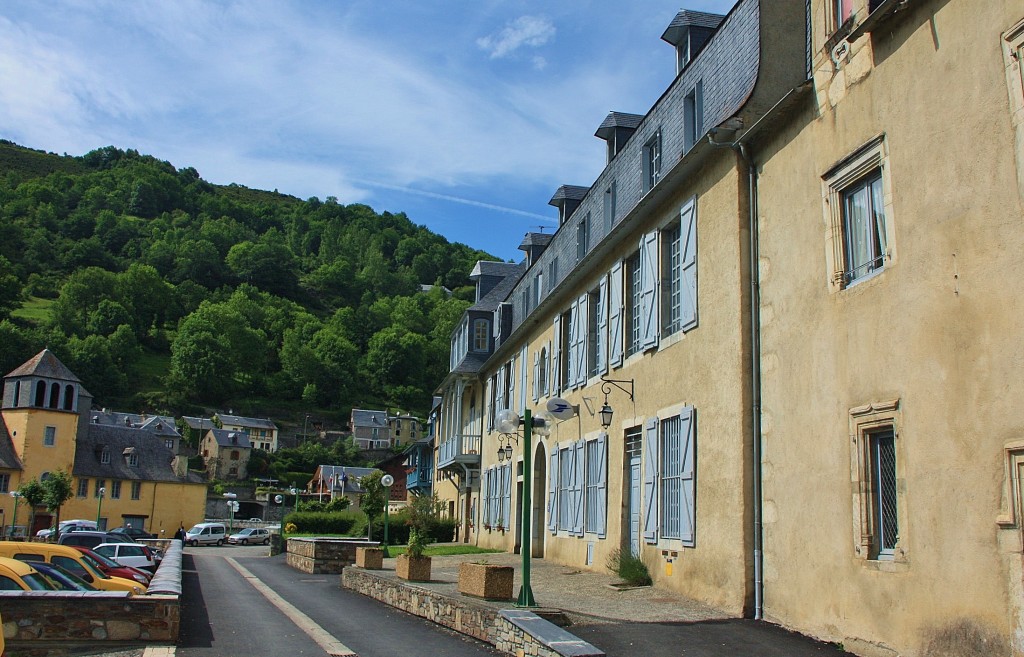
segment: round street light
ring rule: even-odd
[[[100,524],[101,516],[101,512],[103,499],[105,495],[105,487],[102,487],[97,490],[98,496],[98,503],[96,523],[98,530],[101,526]]]
[[[12,539],[16,530],[17,515],[18,509],[18,505],[19,501],[23,496],[19,491],[15,490],[9,493],[12,498],[14,498],[14,512],[11,526],[9,535]]]

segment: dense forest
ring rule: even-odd
[[[174,413],[232,407],[236,413],[280,414],[314,412],[343,417],[352,406],[395,408],[425,414],[433,389],[446,373],[450,332],[473,296],[468,276],[476,260],[494,257],[443,238],[401,214],[379,213],[364,205],[342,205],[334,198],[303,200],[274,192],[209,184],[192,168],[177,169],[169,163],[131,150],[104,147],[79,157],[43,153],[0,140],[0,372],[7,373],[45,346],[54,351],[81,379],[98,403],[126,410]]]

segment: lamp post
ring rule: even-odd
[[[532,497],[533,479],[532,456],[532,435],[535,431],[541,438],[550,434],[551,419],[547,414],[534,418],[530,410],[525,408],[522,420],[512,409],[505,409],[496,415],[496,427],[499,432],[505,434],[513,434],[522,426],[523,450],[523,462],[524,482],[522,496],[522,528],[521,545],[522,567],[522,585],[515,604],[519,607],[537,607],[531,585],[532,527]]]
[[[394,479],[391,474],[386,474],[381,477],[381,483],[384,488],[385,494],[384,517],[384,529],[383,552],[383,556],[389,558],[388,542],[389,530],[389,515],[390,487],[394,484]]]
[[[101,518],[101,514],[103,499],[105,495],[105,487],[98,488],[98,505],[97,510],[96,525],[98,529],[101,527],[100,522]]]
[[[22,495],[19,491],[15,490],[10,492],[10,496],[14,499],[14,510],[12,522],[9,534],[9,536],[13,538],[16,530],[16,526],[18,509],[18,504],[20,499]]]
[[[237,497],[237,494],[230,492],[224,493],[224,497],[228,499],[227,506],[229,513],[229,534],[233,532],[233,523],[234,513],[237,508],[238,503],[234,501]]]
[[[297,508],[299,499],[298,495],[299,491],[296,487],[292,487],[288,490],[294,497],[294,505],[293,512],[297,512]]]

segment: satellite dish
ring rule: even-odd
[[[381,479],[381,484],[385,487],[389,487],[393,485],[394,481],[393,475],[388,474],[384,474]]]
[[[283,503],[284,499],[282,495],[276,495],[274,499],[275,503],[279,504]]]
[[[568,420],[575,416],[576,412],[575,407],[566,400],[558,397],[552,397],[546,404],[546,409],[555,419],[562,420]]]

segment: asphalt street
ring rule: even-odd
[[[183,560],[183,598],[180,639],[175,654],[186,657],[229,657],[275,655],[357,655],[361,657],[392,657],[396,655],[429,655],[457,657],[492,656],[500,654],[486,644],[449,631],[361,595],[340,588],[338,575],[301,575],[286,565],[283,556],[267,557],[266,547],[222,547],[187,548]]]

